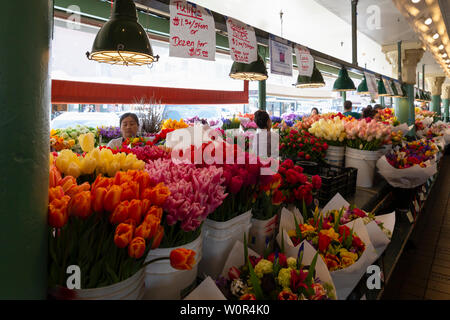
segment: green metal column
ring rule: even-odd
[[[259,109],[262,110],[266,110],[266,80],[261,80],[263,81],[259,81]]]
[[[408,99],[403,99],[401,100],[405,100],[402,105],[402,101],[400,104],[400,108],[407,109],[408,111],[408,117],[407,122],[409,126],[415,124],[415,113],[414,98],[415,100],[414,91],[414,84],[406,84],[405,86],[408,97]],[[411,135],[415,134],[415,129],[413,128],[410,132]],[[405,104],[406,101],[406,105]]]
[[[0,53],[0,108],[1,112],[0,129],[0,149],[2,153],[0,160],[0,219],[1,223],[0,240],[1,245],[0,256],[0,299],[45,299],[47,286],[47,215],[49,164],[49,124],[50,90],[49,65],[52,11],[51,0],[35,0],[33,1],[3,1],[0,16],[0,37],[4,45]]]
[[[449,122],[450,121],[449,116],[449,99],[443,99],[444,115],[444,120],[445,122]]]
[[[343,108],[342,109],[344,113],[345,109],[344,111],[344,106],[346,99],[346,91],[341,91],[342,103]]]
[[[379,99],[380,97],[380,103],[383,108],[385,107],[385,101],[384,96],[380,96]]]
[[[440,116],[441,114],[441,96],[439,95],[433,95],[432,97],[431,110],[435,112]]]

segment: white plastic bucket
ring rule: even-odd
[[[345,155],[345,166],[348,167],[358,168],[357,177],[357,181],[356,185],[359,187],[363,187],[370,188],[373,186],[373,181],[375,170],[377,160],[382,156],[379,150],[375,151],[360,150],[352,148],[347,147]]]
[[[132,276],[125,280],[109,286],[89,289],[75,289],[71,290],[71,295],[70,299],[81,300],[138,300],[142,299],[145,289],[145,284],[144,280],[145,274],[144,267]],[[57,299],[68,299],[66,289],[62,290],[60,289],[52,290],[51,295]]]
[[[329,146],[326,153],[324,160],[329,164],[341,167],[344,165],[345,147],[346,146]]]
[[[145,261],[147,261],[162,257],[169,257],[172,250],[178,248],[184,248],[194,250],[196,253],[195,257],[196,263],[194,267],[190,270],[177,270],[171,267],[170,260],[163,260],[152,263],[146,266],[145,273],[145,293],[143,299],[146,300],[179,300],[187,293],[192,285],[195,285],[198,269],[198,265],[202,258],[202,248],[203,238],[201,234],[197,239],[190,243],[178,247],[170,248],[161,248],[150,251]]]
[[[199,265],[199,276],[209,276],[216,279],[221,273],[226,260],[234,244],[238,240],[243,242],[244,234],[248,234],[251,227],[251,219],[252,215],[251,210],[228,221],[223,222],[219,222],[208,219],[207,218],[203,226],[203,258]]]
[[[274,240],[274,234],[277,227],[278,215],[276,215],[269,219],[265,220],[251,219],[251,227],[249,231],[248,243],[249,247],[259,254],[263,255],[267,243]]]

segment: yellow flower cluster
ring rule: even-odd
[[[328,141],[336,141],[343,142],[346,137],[344,123],[345,122],[338,117],[334,117],[336,118],[325,120],[327,119],[321,119],[318,121],[313,123],[309,129],[310,133],[319,138],[322,138]]]
[[[96,148],[89,152],[83,157],[78,155],[67,149],[60,152],[55,162],[59,171],[66,175],[69,175],[77,178],[81,175],[98,174],[103,174],[110,177],[114,177],[117,171],[138,170],[143,170],[145,166],[145,162],[137,159],[136,155],[132,154],[119,153],[114,155],[110,149],[101,149]]]
[[[270,261],[265,259],[261,259],[255,267],[254,270],[257,277],[261,279],[262,278],[264,274],[269,274],[273,272],[273,263]]]
[[[340,248],[339,254],[341,258],[341,267],[344,268],[354,264],[358,258],[358,255],[355,253],[349,252],[347,249],[343,248],[341,250]]]
[[[187,128],[189,125],[184,122],[182,118],[180,121],[170,119],[166,119],[168,120],[165,120],[162,126],[162,129],[178,129]]]
[[[278,282],[280,286],[282,286],[283,289],[288,288],[290,287],[291,277],[291,270],[296,269],[294,268],[288,267],[290,268],[282,268],[279,273],[277,279]]]

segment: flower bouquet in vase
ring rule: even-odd
[[[163,183],[168,189],[168,196],[163,206],[163,213],[161,222],[164,232],[164,236],[158,250],[153,250],[147,257],[147,261],[165,255],[175,248],[183,247],[194,250],[199,253],[197,257],[197,262],[190,271],[179,271],[174,269],[168,263],[163,261],[150,265],[146,270],[146,283],[147,287],[145,299],[181,299],[195,284],[198,271],[198,265],[205,259],[203,245],[202,226],[205,220],[222,202],[226,196],[225,189],[222,185],[223,181],[223,170],[214,166],[210,166],[198,168],[193,164],[176,164],[170,159],[158,159],[150,162],[146,165],[146,170],[149,174],[152,182],[158,184]]]
[[[145,261],[146,255],[160,245],[163,234],[163,230],[160,224],[162,212],[161,204],[164,203],[167,192],[157,191],[166,188],[162,184],[158,186],[151,184],[149,175],[143,171],[118,172],[113,179],[99,175],[93,184],[85,183],[78,185],[73,176],[63,178],[51,159],[49,193],[48,218],[49,227],[48,232],[49,260],[48,271],[49,297],[59,299],[141,299],[144,293],[144,269],[146,265],[156,262],[156,260]],[[168,253],[157,260],[168,260],[178,269],[190,269],[195,260],[195,252],[184,249]],[[72,275],[66,273],[70,270]]]

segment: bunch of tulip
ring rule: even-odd
[[[153,183],[164,183],[170,191],[170,193],[163,207],[164,211],[163,223],[166,236],[162,245],[164,247],[175,247],[192,241],[196,239],[200,232],[200,227],[203,222],[214,210],[221,205],[226,196],[225,192],[223,172],[222,168],[218,168],[214,166],[210,166],[199,168],[192,164],[176,164],[169,159],[160,159],[150,162],[146,165],[146,169]]]
[[[306,130],[310,128],[314,122],[320,120],[321,116],[319,115],[310,115],[312,116],[304,117],[303,116],[302,120],[297,122],[293,127],[297,130],[306,129]]]
[[[309,177],[303,173],[303,169],[301,166],[295,165],[292,160],[288,159],[281,163],[278,172],[283,180],[279,188],[283,193],[284,197],[286,198],[284,202],[287,203],[296,204],[298,208],[300,204],[304,203],[309,206],[313,201],[313,194],[320,189],[322,182],[321,178],[317,175]]]
[[[103,174],[112,177],[119,171],[136,170],[144,170],[145,162],[137,159],[136,155],[132,154],[119,153],[115,154],[109,149],[105,148],[102,149],[96,148],[80,156],[74,153],[70,150],[63,150],[59,152],[55,162],[59,171],[65,175],[69,175],[75,178],[82,176],[95,176],[99,174]]]
[[[90,127],[82,125],[77,125],[73,127],[68,127],[64,129],[55,129],[51,131],[51,135],[60,137],[64,139],[64,141],[74,140],[74,143],[72,147],[73,150],[80,150],[79,138],[81,135],[85,135],[89,133],[93,134],[95,145],[98,145],[99,136],[98,135],[98,128]]]
[[[338,117],[334,117],[334,118],[326,120],[322,118],[318,121],[312,124],[311,128],[308,131],[318,138],[324,139],[328,145],[337,146],[341,146],[345,145],[346,134],[344,124],[346,123]]]
[[[393,151],[388,153],[385,155],[387,160],[394,168],[401,169],[408,168],[417,165],[423,167],[427,167],[427,162],[433,159],[435,155],[438,151],[438,147],[431,141],[426,139],[422,139],[407,143],[406,143],[401,147],[396,147]]]
[[[222,119],[222,129],[224,130],[235,129],[239,129],[241,125],[241,121],[239,120],[240,119],[235,117],[231,119]]]
[[[348,267],[354,264],[361,256],[365,250],[365,243],[348,227],[340,224],[343,212],[343,210],[339,211],[339,216],[334,219],[334,223],[328,218],[324,218],[317,208],[312,219],[309,219],[307,223],[300,224],[296,223],[296,229],[287,231],[295,247],[305,239],[314,247],[318,250],[326,264],[330,272]]]
[[[415,111],[416,118],[424,118],[429,117],[431,118],[435,117],[436,113],[436,112],[425,110],[420,109],[422,108],[417,107],[416,106]]]
[[[317,137],[305,130],[297,130],[292,128],[287,130],[282,131],[280,135],[280,156],[284,158],[297,159],[319,162],[324,158],[326,150],[328,149],[328,144],[322,139]]]
[[[239,112],[237,116],[237,117],[242,118],[247,118],[251,121],[254,121],[254,115],[253,113],[249,113],[243,114]]]
[[[347,137],[347,146],[357,149],[364,150],[374,151],[379,149],[386,143],[390,142],[391,132],[390,125],[385,124],[377,121],[373,119],[368,118],[366,119],[347,121],[345,124],[345,129]]]
[[[162,130],[167,129],[175,129],[173,130],[181,129],[189,127],[190,126],[186,123],[185,123],[183,119],[179,120],[180,121],[169,119],[168,119],[164,121],[162,126]]]
[[[402,131],[394,131],[394,129],[391,133],[391,140],[393,145],[397,145],[403,143],[401,142],[405,140],[405,138]]]
[[[99,175],[92,185],[85,183],[78,186],[74,177],[68,176],[63,179],[55,166],[51,164],[48,213],[49,231],[49,287],[65,286],[67,276],[66,270],[69,265],[78,265],[82,271],[81,288],[83,289],[107,286],[127,279],[150,262],[144,263],[149,250],[159,247],[164,234],[164,229],[160,224],[164,205],[170,193],[167,187],[162,183],[154,184],[146,171],[137,171],[117,172],[114,178],[107,178]],[[195,253],[184,249],[170,253],[172,267],[184,269],[192,268]]]
[[[400,123],[395,115],[394,110],[391,108],[385,108],[378,111],[379,120],[382,122],[389,124],[393,125],[391,126],[396,126],[400,124]]]
[[[331,283],[323,282],[316,274],[316,265],[318,257],[318,252],[314,257],[310,265],[303,265],[303,249],[302,247],[297,258],[289,257],[282,253],[272,253],[264,257],[258,257],[249,255],[245,249],[245,264],[242,266],[234,266],[229,269],[227,276],[223,281],[219,282],[219,288],[229,300],[235,300],[335,300],[334,288]]]
[[[162,129],[155,137],[153,141],[152,141],[154,145],[159,144],[164,144],[165,141],[168,133],[172,132],[176,129],[172,129],[172,128],[170,129]]]
[[[251,129],[256,130],[258,128],[257,124],[253,121],[251,121],[245,122],[241,121],[243,129],[244,129],[244,131]]]
[[[252,209],[252,218],[260,220],[268,220],[279,212],[281,206],[286,199],[283,193],[280,189],[282,182],[282,178],[280,174],[276,173],[277,174],[272,175],[269,182],[265,184],[259,184],[256,189],[253,198],[254,203]]]

